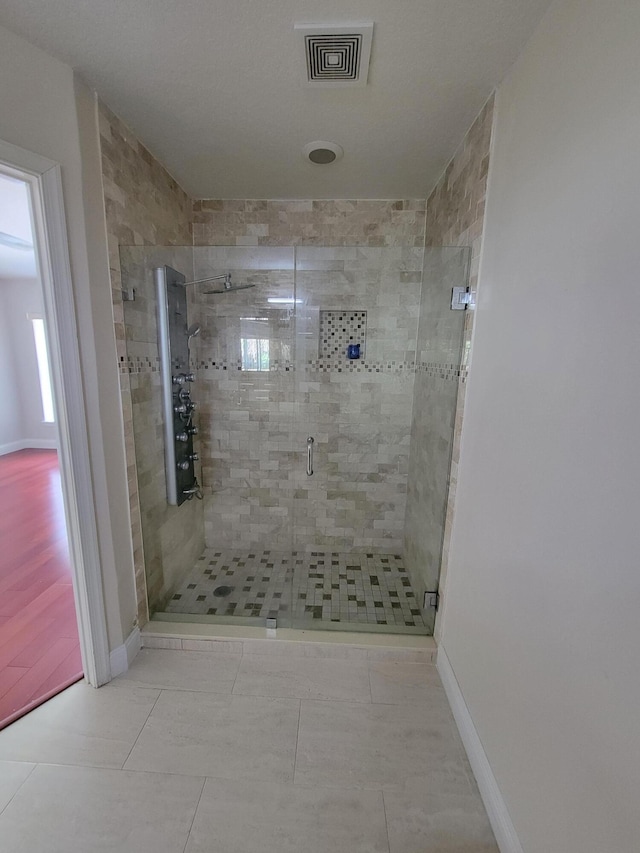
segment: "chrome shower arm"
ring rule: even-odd
[[[188,281],[181,284],[186,287],[186,286],[220,280],[224,279],[226,281],[230,283],[231,274],[229,273],[219,275],[196,280]]]

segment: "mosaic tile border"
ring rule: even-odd
[[[306,363],[305,369],[314,372],[341,372],[358,373],[362,372],[377,373],[411,373],[415,372],[415,362],[398,362],[394,361],[384,362],[368,362],[361,359],[355,360],[348,360],[346,357],[338,360],[334,359],[323,359],[313,360]]]
[[[311,372],[362,373],[423,373],[430,377],[453,381],[465,382],[468,374],[468,367],[452,364],[441,364],[434,362],[398,362],[394,361],[384,362],[369,362],[362,360],[340,359],[322,359],[307,361],[302,370]],[[250,373],[271,373],[296,372],[298,369],[294,363],[273,363],[268,371],[253,371],[243,369],[241,361],[218,361],[210,360],[196,362],[195,369]],[[137,357],[125,359],[121,356],[119,368],[121,374],[137,375],[158,373],[160,369],[159,358]]]
[[[450,363],[446,364],[442,364],[435,362],[420,362],[416,368],[416,373],[423,373],[430,377],[456,381],[459,380],[463,382],[467,379],[468,367]]]
[[[144,357],[128,358],[120,357],[119,372],[122,374],[134,375],[139,374],[160,373],[160,358],[148,358]]]
[[[292,362],[282,362],[274,361],[270,363],[269,370],[248,370],[244,368],[240,359],[231,361],[227,360],[216,360],[208,359],[206,360],[200,360],[195,363],[196,369],[212,370],[219,371],[236,371],[248,373],[262,373],[285,372],[294,372],[297,366]]]
[[[323,372],[383,372],[388,373],[415,372],[415,362],[367,362],[360,359],[350,360],[346,358],[336,359],[324,359],[312,360],[305,363],[302,371]],[[264,372],[294,372],[300,369],[293,363],[281,364],[274,363],[268,371],[248,371],[243,369],[241,361],[237,360],[232,362],[224,361],[197,362],[197,368],[232,372],[236,371],[253,373]]]

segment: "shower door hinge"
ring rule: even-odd
[[[438,610],[439,602],[439,592],[435,591],[430,592],[425,590],[424,597],[423,609],[432,608],[436,611]]]
[[[122,298],[124,302],[131,301],[135,301],[136,297],[136,293],[135,288],[132,287],[128,288],[123,288],[122,293]]]
[[[473,298],[471,290],[469,287],[456,286],[452,288],[451,310],[465,310],[470,307],[473,307]]]

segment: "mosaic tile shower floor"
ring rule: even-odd
[[[427,633],[417,600],[401,557],[389,554],[361,554],[329,552],[283,552],[265,551],[237,552],[207,550],[167,603],[165,613],[217,617],[228,621],[239,618],[264,625],[267,618],[277,618],[279,627],[292,621],[295,628],[305,623],[310,627],[342,628],[346,626],[407,633]]]

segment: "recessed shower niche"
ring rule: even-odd
[[[136,299],[125,303],[129,374],[132,390],[135,445],[150,612],[164,619],[196,619],[251,624],[355,630],[430,633],[435,612],[423,607],[424,593],[437,587],[465,312],[449,311],[451,286],[466,284],[468,251],[395,247],[227,247],[121,248],[123,285]],[[194,471],[205,500],[167,506],[165,459],[153,270],[167,264],[195,283],[186,287],[187,325],[199,324],[200,332],[190,343],[198,406],[194,413]],[[410,473],[412,434],[425,440],[418,463],[428,466],[426,481],[412,487]],[[425,486],[429,489],[427,515],[416,524],[408,505]],[[417,387],[428,412],[436,415],[431,425],[412,422]],[[437,342],[446,337],[447,370],[437,374],[427,366],[438,363]],[[204,280],[216,276],[235,285],[214,293]],[[359,334],[360,358],[347,359],[346,346]],[[323,350],[326,330],[335,319],[335,343]],[[422,284],[426,250],[430,280]]]
[[[364,359],[366,352],[366,331],[367,311],[345,310],[341,311],[321,309],[319,313],[319,358],[325,360],[340,360],[347,356],[348,347],[356,345],[359,350],[359,357]]]

